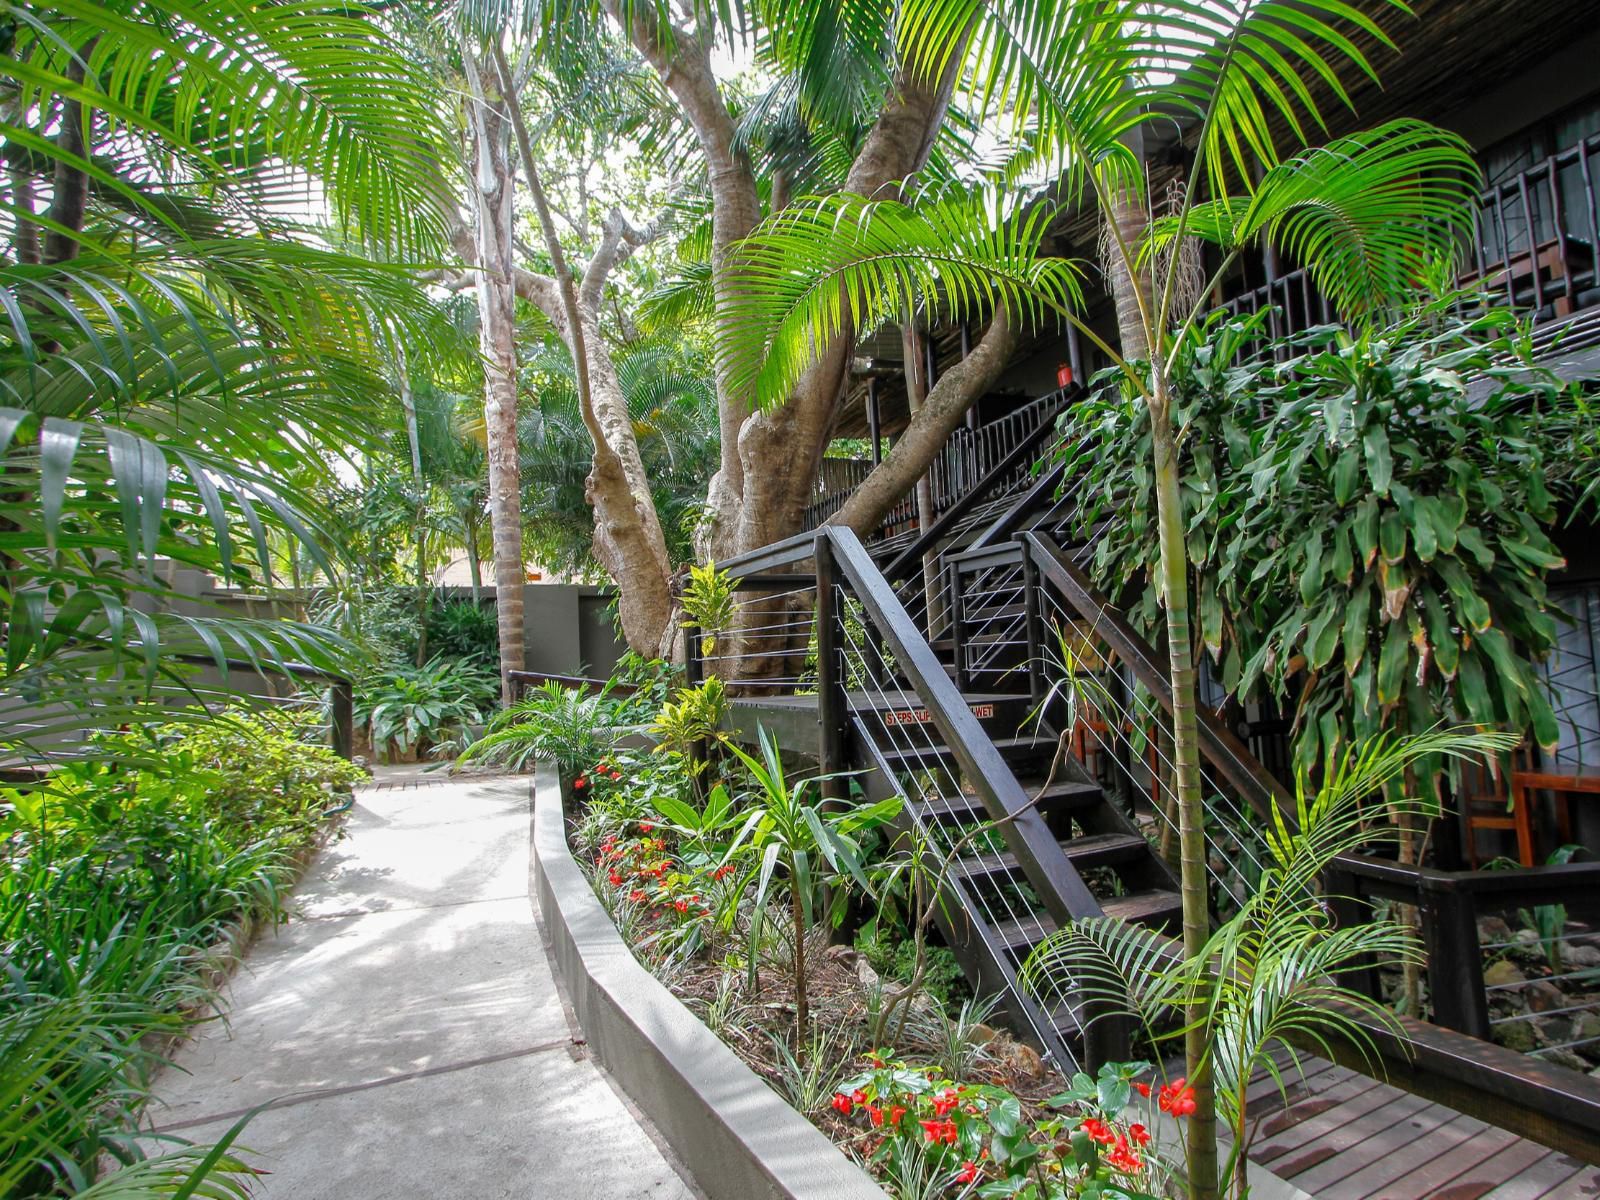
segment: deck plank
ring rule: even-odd
[[[1388,1158],[1399,1175],[1399,1163],[1416,1154],[1420,1140],[1450,1119],[1453,1112],[1406,1093],[1367,1113],[1355,1121],[1285,1156],[1285,1173],[1304,1190],[1316,1195],[1366,1166]]]
[[[1600,1171],[1471,1117],[1318,1059],[1306,1059],[1303,1080],[1291,1073],[1288,1104],[1280,1103],[1274,1083],[1264,1070],[1255,1073],[1247,1091],[1260,1118],[1250,1158],[1320,1200],[1600,1200]]]
[[[1587,1168],[1570,1157],[1550,1152],[1512,1179],[1484,1195],[1483,1200],[1573,1200],[1600,1195],[1600,1184],[1596,1183],[1597,1174],[1593,1168]]]

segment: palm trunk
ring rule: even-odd
[[[1196,709],[1196,672],[1192,653],[1187,568],[1177,449],[1172,427],[1166,382],[1158,368],[1152,381],[1151,420],[1158,517],[1161,588],[1165,604],[1173,707],[1173,742],[1178,803],[1184,954],[1191,962],[1199,962],[1211,935]],[[1188,1081],[1194,1088],[1197,1107],[1186,1130],[1186,1156],[1191,1200],[1215,1200],[1219,1192],[1215,1105],[1207,1047],[1206,1005],[1197,997],[1186,1015],[1185,1054]]]
[[[398,386],[406,424],[414,493],[414,531],[416,562],[416,604],[419,634],[416,664],[419,668],[426,662],[427,638],[428,576],[423,528],[424,508],[424,485],[417,414],[405,358],[402,352],[399,363]]]
[[[503,704],[512,703],[511,671],[522,668],[524,655],[523,604],[524,572],[517,439],[517,363],[514,322],[513,193],[509,154],[510,127],[505,97],[487,94],[478,75],[472,47],[463,46],[463,57],[468,66],[467,128],[471,150],[471,196],[473,204],[481,352],[485,377],[485,423]]]

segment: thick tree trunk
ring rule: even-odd
[[[1210,939],[1210,911],[1196,707],[1196,668],[1193,660],[1188,595],[1188,574],[1177,448],[1171,422],[1170,398],[1159,370],[1152,381],[1151,416],[1159,538],[1161,585],[1166,616],[1173,709],[1173,739],[1178,810],[1184,950],[1190,962],[1198,961]],[[1214,1200],[1219,1190],[1215,1108],[1210,1061],[1206,1054],[1209,1033],[1204,1002],[1197,1000],[1186,1015],[1185,1056],[1189,1082],[1194,1088],[1197,1107],[1186,1128],[1187,1164],[1193,1200]]]
[[[466,105],[476,276],[476,288],[485,386],[484,405],[503,703],[512,703],[511,671],[521,669],[524,661],[522,523],[517,445],[517,363],[514,320],[513,178],[509,159],[511,131],[506,98],[485,89],[472,46],[462,46],[468,69],[468,93]]]
[[[918,482],[975,401],[986,393],[1003,372],[1019,339],[1015,327],[1004,314],[999,312],[970,354],[943,374],[882,463],[873,470],[830,523],[844,525],[863,536],[880,525],[892,507]]]

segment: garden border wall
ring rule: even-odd
[[[829,1139],[785,1102],[631,955],[568,847],[558,778],[552,765],[540,762],[534,776],[532,873],[543,923],[588,1046],[621,1087],[652,1122],[709,1200],[885,1200],[885,1193]]]

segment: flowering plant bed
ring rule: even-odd
[[[711,784],[671,754],[615,751],[575,772],[569,791],[568,836],[597,896],[633,954],[758,1075],[896,1196],[1144,1199],[1173,1195],[1175,1156],[1161,1147],[1155,1111],[1182,1117],[1194,1105],[1182,1083],[1147,1082],[1148,1063],[1115,1064],[1065,1082],[1047,1069],[1034,1051],[987,1023],[993,1007],[971,999],[949,1003],[876,972],[859,950],[832,942],[850,919],[849,892],[888,905],[897,850],[870,816],[833,813],[840,841],[825,841],[807,868],[831,887],[792,905],[798,922],[771,919],[789,906],[791,880],[773,851],[770,785],[782,764],[726,756]],[[809,1020],[797,1027],[796,960],[802,961]]]

